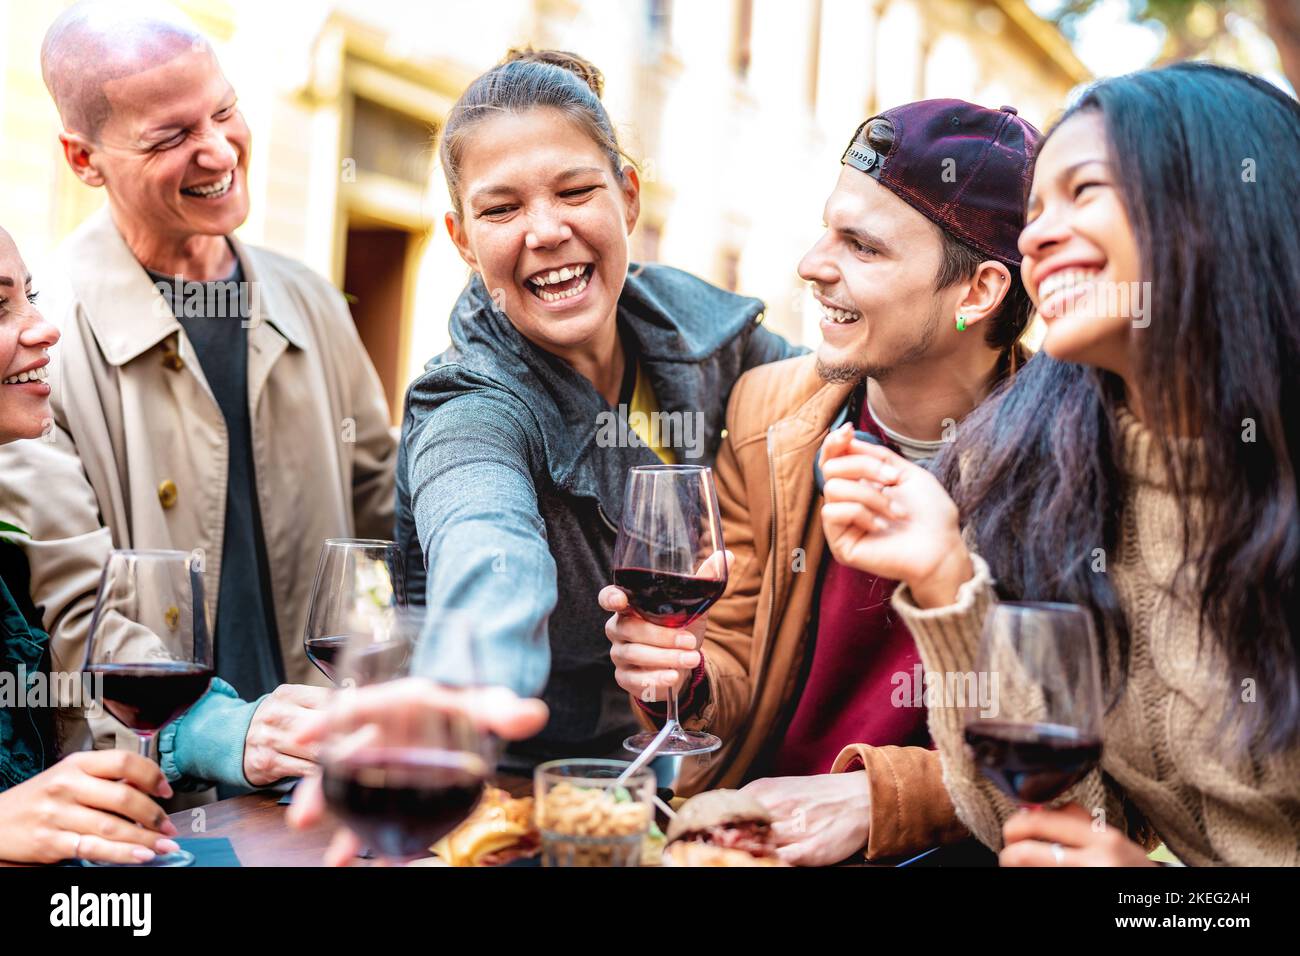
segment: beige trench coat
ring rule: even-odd
[[[83,664],[88,626],[105,557],[113,547],[200,550],[210,622],[215,629],[222,560],[229,449],[225,423],[184,330],[124,241],[106,209],[93,216],[59,247],[55,273],[38,278],[44,313],[63,333],[51,356],[53,426],[44,437],[0,447],[0,516],[29,531],[32,596],[52,637],[52,670],[77,671]],[[395,445],[382,388],[340,293],[317,274],[291,259],[231,240],[252,293],[247,372],[253,455],[279,642],[289,682],[325,683],[302,651],[302,638],[317,555],[323,539],[335,536],[393,537]],[[64,723],[65,744],[85,746],[85,728]]]

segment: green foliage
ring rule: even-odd
[[[1193,21],[1198,17],[1203,21],[1205,12],[1213,13],[1220,22],[1225,13],[1232,11],[1247,12],[1255,5],[1248,0],[1128,0],[1129,17],[1137,23],[1156,23],[1163,26],[1178,46],[1189,46],[1201,39]],[[1075,39],[1078,21],[1100,4],[1104,0],[1062,0],[1056,8],[1045,16],[1057,25],[1068,38]]]

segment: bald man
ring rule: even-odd
[[[315,751],[296,742],[294,728],[324,701],[324,682],[303,654],[302,637],[318,550],[326,537],[392,537],[395,447],[382,388],[338,290],[299,263],[233,238],[247,216],[250,136],[232,88],[206,39],[166,7],[96,0],[69,8],[51,25],[42,48],[42,73],[61,115],[63,156],[83,184],[106,192],[108,204],[61,244],[54,274],[42,278],[47,315],[64,334],[51,366],[53,421],[45,437],[0,449],[0,487],[11,519],[29,531],[32,596],[50,632],[53,670],[80,670],[101,567],[111,548],[165,548],[192,552],[203,564],[218,679],[200,704],[160,735],[160,757],[170,777],[258,787],[308,770]],[[97,745],[108,745],[103,718],[94,729]]]

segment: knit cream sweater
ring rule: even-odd
[[[1300,748],[1267,755],[1245,750],[1215,729],[1227,707],[1267,707],[1267,701],[1250,702],[1248,689],[1228,688],[1226,659],[1208,638],[1198,655],[1196,595],[1174,577],[1179,561],[1181,514],[1152,436],[1129,411],[1119,414],[1121,462],[1127,485],[1119,550],[1106,562],[1132,636],[1127,682],[1117,703],[1105,714],[1102,766],[1065,795],[1090,811],[1104,807],[1106,821],[1134,836],[1149,826],[1183,862],[1193,865],[1300,865]],[[972,554],[975,571],[952,606],[920,610],[905,586],[892,599],[915,637],[927,672],[973,672],[985,613],[995,599],[988,565]],[[929,729],[941,754],[946,784],[960,818],[981,841],[995,849],[1002,847],[1002,824],[1016,807],[976,769],[963,741],[964,711],[947,701],[929,711]]]

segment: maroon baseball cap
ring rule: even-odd
[[[1022,259],[1016,242],[1023,225],[1033,152],[1042,136],[1038,130],[1018,116],[1015,108],[1007,105],[995,111],[957,99],[934,99],[911,103],[877,114],[858,127],[841,161],[868,174],[945,230],[986,256],[1017,266]],[[876,119],[889,119],[894,129],[893,144],[886,154],[879,154],[866,143],[865,128]]]

